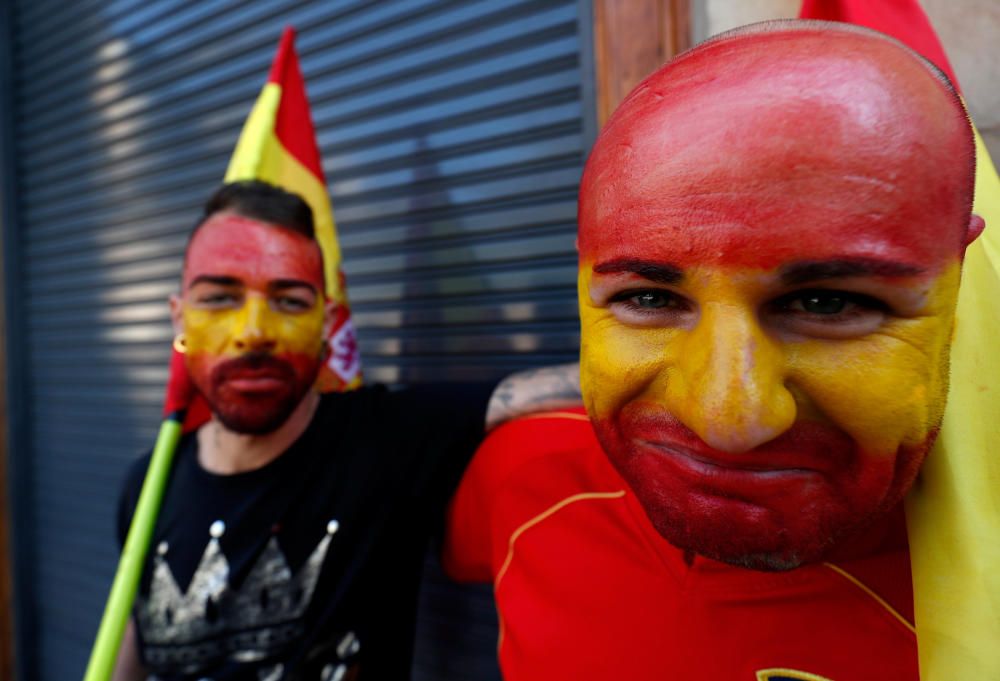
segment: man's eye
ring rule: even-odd
[[[850,302],[845,296],[838,294],[822,294],[818,293],[802,296],[798,301],[803,311],[811,314],[824,315],[835,315],[843,312]]]
[[[311,309],[312,305],[311,301],[307,301],[300,298],[285,296],[275,298],[275,304],[279,310],[287,312],[302,312]]]
[[[213,306],[222,306],[232,304],[237,301],[236,295],[231,293],[212,293],[199,296],[198,295],[197,302],[204,305]]]
[[[849,316],[872,311],[883,312],[886,308],[885,304],[869,296],[855,293],[839,291],[814,290],[800,292],[787,296],[781,302],[782,306],[792,312],[825,317]]]
[[[652,288],[648,289],[633,289],[618,292],[607,300],[606,306],[619,321],[630,326],[643,327],[676,327],[688,318],[693,309],[690,303],[683,297],[668,290]]]
[[[659,292],[644,292],[632,297],[634,304],[641,308],[653,309],[657,309],[669,306],[673,303],[672,297]]]
[[[769,309],[770,318],[780,327],[798,334],[820,338],[843,339],[860,337],[877,331],[890,313],[889,305],[871,296],[853,292],[821,289],[795,292],[777,299]]]
[[[669,292],[656,290],[644,290],[642,291],[629,291],[621,293],[613,297],[609,302],[614,303],[623,304],[637,310],[657,310],[670,307],[676,307],[678,303],[676,297]]]

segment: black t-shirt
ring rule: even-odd
[[[179,445],[147,559],[134,610],[141,656],[149,672],[159,679],[303,679],[409,679],[417,593],[428,536],[439,526],[441,513],[482,435],[489,386],[436,386],[393,392],[377,387],[324,396],[306,432],[282,455],[259,469],[232,475],[215,475],[198,464],[196,438],[189,434]],[[123,542],[149,460],[149,455],[136,462],[129,473],[119,507],[119,539]]]

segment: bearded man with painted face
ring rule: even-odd
[[[180,442],[115,678],[200,679],[404,679],[409,677],[417,593],[428,535],[439,524],[443,508],[486,427],[518,413],[543,408],[548,401],[579,403],[574,367],[544,369],[509,377],[497,386],[429,386],[391,392],[380,386],[321,396],[313,389],[334,309],[325,296],[322,256],[314,235],[310,207],[299,197],[258,181],[225,185],[210,199],[187,247],[180,294],[171,299],[173,319],[190,378],[211,409],[212,419]],[[119,506],[119,534],[123,541],[149,460],[148,456],[132,466]]]
[[[586,412],[563,412],[507,424],[483,444],[452,505],[446,563],[457,578],[493,581],[501,624],[499,655],[505,679],[709,679],[713,681],[915,679],[919,674],[903,499],[918,475],[941,421],[948,385],[948,356],[963,254],[984,226],[971,212],[974,169],[973,133],[964,108],[944,75],[907,48],[873,31],[819,22],[784,22],[738,29],[683,53],[640,84],[619,107],[598,138],[583,175],[579,200],[579,303],[582,333],[581,366]]]

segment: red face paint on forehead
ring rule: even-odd
[[[933,270],[958,257],[969,216],[971,135],[965,113],[930,71],[909,52],[885,39],[852,31],[795,30],[740,35],[694,50],[650,77],[628,98],[603,131],[588,162],[580,189],[580,257],[588,262],[634,258],[664,261],[682,268],[702,264],[771,269],[795,260],[884,259]]]
[[[246,286],[263,290],[274,281],[300,281],[312,285],[319,294],[324,291],[322,259],[318,245],[302,234],[231,213],[219,213],[210,217],[196,233],[188,249],[184,270],[183,285],[185,291],[199,276],[232,277],[241,281]]]

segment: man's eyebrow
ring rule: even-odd
[[[659,262],[628,258],[623,258],[601,262],[593,267],[594,272],[600,274],[614,274],[618,273],[633,274],[654,282],[664,284],[676,284],[681,282],[684,277],[683,270],[675,265]]]
[[[293,288],[307,288],[314,293],[316,293],[317,289],[315,285],[305,280],[289,279],[278,279],[269,283],[268,286],[271,290],[283,290]]]
[[[242,285],[241,280],[235,277],[222,275],[199,275],[190,282],[188,289],[200,283],[212,284],[222,286],[237,286]]]
[[[846,258],[830,260],[797,262],[781,267],[780,274],[783,283],[787,285],[795,285],[819,280],[828,279],[867,276],[890,277],[906,277],[919,275],[926,272],[923,268],[906,263],[870,258]]]

